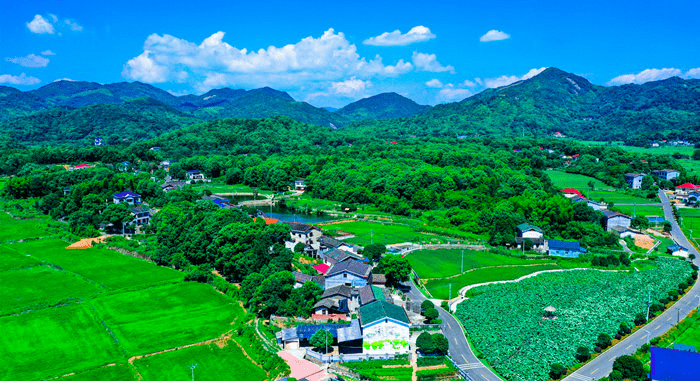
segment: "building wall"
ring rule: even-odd
[[[631,177],[626,177],[625,179],[629,186],[633,189],[639,189],[641,188],[643,176],[638,176],[633,178]]]
[[[600,211],[602,209],[601,205],[594,202],[587,202],[587,205],[595,210]]]
[[[319,240],[322,235],[321,230],[317,229],[311,229],[310,231],[305,233],[293,232],[291,233],[291,237],[292,241],[287,241],[284,246],[293,251],[295,245],[300,242],[311,247],[313,255],[318,255],[321,245]]]
[[[535,231],[527,231],[522,234],[523,239],[524,238],[533,239],[539,239],[543,237],[543,234]]]
[[[580,252],[579,251],[571,250],[562,250],[550,249],[549,251],[549,255],[554,256],[566,257],[571,258],[578,258],[580,254]]]
[[[373,323],[363,328],[363,354],[383,354],[387,353],[396,354],[402,354],[409,353],[409,340],[410,334],[409,329],[409,325],[404,323],[399,323],[390,319],[386,319],[377,323]]]
[[[631,224],[631,219],[620,216],[617,216],[607,219],[606,227],[606,231],[610,231],[616,226],[620,226],[625,228],[629,228]]]
[[[330,277],[326,277],[325,282],[325,288],[328,289],[340,285],[347,285],[352,287],[359,288],[363,287],[367,285],[367,278],[363,278],[354,274],[345,272],[337,274]]]

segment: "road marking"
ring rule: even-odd
[[[625,348],[626,350],[630,349],[633,345],[634,344],[631,344]]]
[[[599,369],[600,368],[596,368],[595,370],[591,372],[591,374],[595,374]]]
[[[614,356],[613,358],[611,358],[610,357],[609,362],[611,362],[615,360]]]
[[[458,365],[459,370],[460,369],[465,370],[475,369],[485,367],[482,363],[466,363],[468,364]]]
[[[574,373],[570,375],[572,378],[584,381],[588,381],[592,380],[592,377],[590,377],[579,375],[575,373]]]
[[[457,339],[455,336],[454,340],[455,344],[459,344]]]

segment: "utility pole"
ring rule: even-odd
[[[371,244],[373,244],[373,229],[370,229]]]
[[[449,295],[448,299],[451,299],[451,295],[452,283],[449,283]]]
[[[633,216],[634,217],[636,217],[636,203],[638,202],[634,201]]]
[[[188,367],[191,369],[192,373],[192,381],[194,381],[195,380],[194,375],[194,370],[197,366],[196,362],[195,364],[194,364]]]
[[[462,250],[461,253],[461,269],[460,273],[463,273],[464,272],[463,268],[464,256],[464,250]]]
[[[648,295],[647,308],[646,317],[647,323],[649,319],[650,300],[650,292],[649,290]]]

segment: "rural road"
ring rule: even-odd
[[[671,307],[651,322],[631,335],[564,379],[564,381],[591,381],[607,376],[612,370],[612,364],[617,357],[633,353],[652,338],[660,336],[674,326],[694,309],[700,307],[700,282],[696,282],[692,289]],[[672,238],[680,245],[688,248],[689,252],[696,255],[694,262],[697,266],[700,262],[698,251],[690,244],[678,225],[672,213],[671,206],[665,193],[660,190],[659,195],[664,211],[665,219],[672,223]]]
[[[462,329],[455,317],[440,307],[441,306],[435,306],[439,313],[439,317],[442,321],[441,328],[449,342],[449,354],[460,369],[464,371],[475,381],[499,381],[501,379],[482,363],[473,353]],[[411,280],[404,285],[410,286],[409,297],[412,302],[422,303],[426,298],[416,287]]]

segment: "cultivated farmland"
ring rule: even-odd
[[[464,271],[476,268],[509,265],[526,265],[542,263],[551,263],[554,261],[548,260],[529,260],[491,253],[487,251],[482,251],[454,249],[438,249],[434,250],[418,250],[410,253],[406,257],[412,267],[421,278],[439,278],[459,274],[462,267],[462,252],[464,252],[463,261],[463,267]]]

